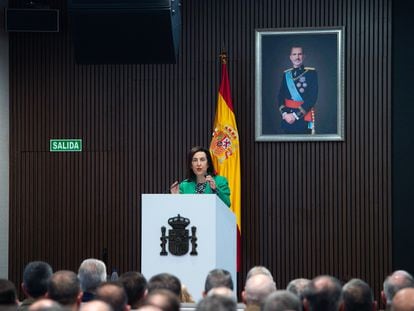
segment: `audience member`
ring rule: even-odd
[[[172,292],[179,298],[181,295],[181,283],[179,279],[175,276],[171,274],[167,273],[162,273],[160,274],[155,275],[149,280],[148,285],[148,293],[150,293],[155,290],[162,289],[168,290]]]
[[[45,298],[41,298],[30,305],[28,310],[31,311],[64,311],[64,308],[57,302],[50,299]]]
[[[200,301],[198,303],[196,306],[196,311],[235,311],[237,310],[237,306],[236,302],[232,299],[224,296],[216,295],[211,295],[213,296],[208,296],[204,298]]]
[[[29,306],[39,299],[44,298],[47,292],[47,284],[49,279],[53,273],[51,266],[47,263],[42,261],[33,261],[26,265],[23,274],[23,282],[21,286],[26,298],[18,308],[18,310],[24,311],[28,310]]]
[[[236,297],[234,293],[230,288],[222,286],[223,287],[215,287],[210,290],[207,295],[207,296],[211,296],[215,295],[227,297],[232,299],[235,301],[237,301]]]
[[[107,303],[111,306],[114,311],[130,311],[130,305],[128,305],[128,298],[124,288],[121,283],[117,282],[107,282],[105,283],[101,283],[96,290],[95,299],[103,301]]]
[[[82,293],[80,288],[80,284],[79,280],[74,272],[65,270],[61,270],[53,274],[49,280],[48,285],[47,297],[59,303],[64,306],[69,310],[78,310],[82,299]]]
[[[286,310],[293,311],[302,311],[302,304],[298,296],[286,290],[279,290],[274,292],[267,297],[261,309],[263,311],[282,311]]]
[[[272,293],[276,291],[276,285],[272,277],[266,274],[256,274],[247,279],[244,290],[242,293],[242,299],[246,306],[246,310],[259,310],[261,305],[262,305],[267,297]]]
[[[206,278],[204,290],[203,295],[204,298],[212,288],[219,287],[226,287],[232,290],[234,290],[233,286],[233,281],[231,275],[227,270],[221,269],[214,269],[209,272]]]
[[[144,305],[140,307],[136,310],[139,311],[163,311],[162,309],[156,306],[150,305]]]
[[[303,301],[304,295],[304,293],[309,285],[311,281],[311,280],[303,278],[298,278],[289,282],[288,286],[287,284],[286,290],[296,295],[302,301]]]
[[[400,290],[395,294],[395,295],[392,301],[391,308],[392,311],[413,311],[414,309],[414,288],[405,288]]]
[[[266,267],[262,266],[253,266],[248,272],[246,276],[246,281],[252,276],[259,274],[267,275],[273,279],[273,275],[272,274]]]
[[[132,271],[124,273],[120,276],[119,281],[124,287],[128,298],[128,303],[132,309],[137,309],[142,303],[147,293],[147,281],[145,277],[139,272]]]
[[[144,306],[154,306],[159,308],[163,311],[180,311],[180,302],[178,297],[175,293],[170,290],[166,289],[154,289],[149,292],[144,302]]]
[[[397,270],[390,275],[386,278],[383,284],[383,291],[381,292],[381,296],[384,304],[386,305],[386,309],[389,310],[391,307],[391,303],[394,296],[398,291],[404,288],[414,288],[414,280],[412,276],[407,272],[403,270]]]
[[[4,279],[0,279],[0,310],[9,311],[13,311],[17,310],[18,304],[17,295],[15,286],[11,281]]]
[[[82,291],[83,291],[82,302],[86,302],[90,301],[94,299],[96,289],[101,283],[106,281],[107,276],[106,267],[103,261],[94,258],[90,258],[83,261],[80,266],[78,272],[78,278],[79,278]]]
[[[338,311],[341,303],[342,295],[342,291],[340,282],[335,278],[331,276],[324,275],[316,277],[312,280],[304,294],[305,296],[305,305],[309,311]]]
[[[80,311],[113,311],[112,307],[110,305],[103,301],[98,300],[94,300],[89,302],[83,303],[81,304]]]
[[[343,286],[342,293],[342,297],[344,306],[343,311],[370,311],[375,310],[375,306],[373,296],[370,288],[367,283],[360,279],[352,279]]]

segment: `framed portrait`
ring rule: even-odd
[[[255,126],[256,130],[256,141],[344,141],[344,27],[337,28],[271,29],[256,29],[256,108]]]

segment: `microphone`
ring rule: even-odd
[[[179,185],[180,183],[180,181],[176,180],[178,181],[176,181],[170,186],[166,189],[165,189],[163,193],[166,194],[171,194],[171,190],[172,186],[176,184]]]

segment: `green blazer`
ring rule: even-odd
[[[216,193],[220,199],[229,207],[231,206],[230,199],[230,190],[227,179],[222,176],[217,175],[213,177],[216,184],[216,192],[211,189],[209,183],[206,184],[205,194],[211,194]],[[179,194],[196,194],[196,182],[186,179],[180,183],[179,188]]]

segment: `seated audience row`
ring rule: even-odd
[[[148,281],[141,273],[132,271],[122,274],[118,280],[107,281],[106,265],[98,259],[91,258],[82,261],[77,274],[71,271],[63,270],[53,273],[51,266],[47,262],[38,261],[30,262],[24,269],[21,288],[26,298],[20,303],[17,298],[15,285],[7,280],[0,279],[0,310],[10,311],[15,310],[41,311],[45,310],[120,311],[138,310],[145,311],[173,311],[186,310],[209,311],[232,311],[244,309],[248,311],[260,310],[267,311],[292,310],[321,311],[375,311],[377,307],[371,289],[367,283],[360,279],[353,279],[342,286],[337,278],[327,275],[318,276],[311,280],[301,278],[292,280],[285,290],[278,290],[271,272],[267,268],[260,266],[254,267],[247,273],[244,289],[241,294],[243,304],[237,304],[232,277],[228,271],[221,269],[214,269],[207,275],[202,299],[196,304],[184,286],[176,276],[166,273],[161,273],[151,277]],[[414,278],[407,272],[399,269],[385,279],[381,296],[387,310],[400,311],[414,311]],[[182,304],[187,301],[194,304]]]

